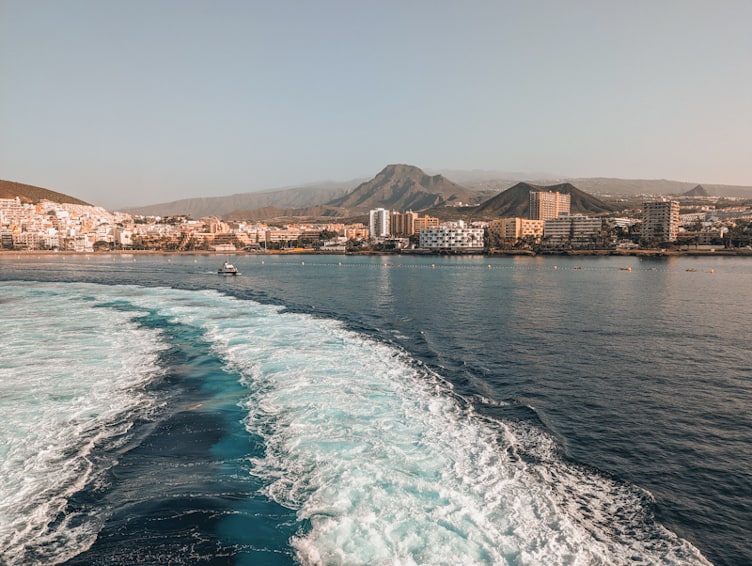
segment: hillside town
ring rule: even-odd
[[[706,204],[680,207],[679,201],[668,198],[645,199],[637,214],[625,217],[614,214],[588,216],[571,212],[570,195],[552,191],[530,191],[528,217],[504,217],[488,221],[445,221],[427,214],[378,208],[370,209],[367,222],[345,222],[271,224],[255,221],[228,221],[216,217],[193,219],[183,215],[166,217],[134,215],[108,211],[100,207],[52,202],[44,200],[32,204],[16,199],[0,199],[0,249],[84,252],[128,251],[146,250],[166,252],[345,253],[462,253],[519,254],[643,250],[714,251],[750,249],[752,233],[752,208],[745,205],[720,208]]]

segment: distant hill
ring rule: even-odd
[[[171,202],[123,209],[127,213],[148,216],[166,216],[184,214],[194,218],[231,215],[236,217],[239,212],[272,207],[281,208],[300,208],[316,206],[347,193],[358,181],[349,182],[324,182],[298,187],[251,193],[243,193],[227,196],[184,199]]]
[[[595,178],[570,178],[565,180],[589,193],[599,195],[627,195],[631,196],[642,195],[669,196],[681,194],[696,187],[697,183],[659,179],[648,180],[644,179],[623,179],[594,177]],[[703,183],[702,187],[710,194],[722,197],[752,198],[752,187],[748,186],[713,184]]]
[[[441,175],[430,176],[417,167],[403,164],[394,164],[387,166],[371,180],[363,183],[347,194],[327,203],[330,206],[346,209],[351,212],[357,211],[361,212],[376,208],[385,208],[403,211],[408,210],[420,211],[437,206],[461,202],[471,202],[476,200],[477,193],[450,181]]]
[[[38,203],[41,199],[64,204],[71,204],[91,206],[90,204],[84,201],[65,194],[34,186],[6,180],[0,180],[0,198],[9,199],[14,199],[18,197],[22,203]]]
[[[690,197],[705,197],[710,196],[707,190],[701,185],[697,185],[697,186],[690,190],[683,193],[679,196]]]
[[[558,192],[570,195],[571,202],[570,209],[572,213],[595,215],[614,211],[613,207],[594,197],[578,189],[570,183],[564,183],[546,186],[536,185],[524,182],[520,182],[471,210],[469,215],[474,218],[529,217],[529,198],[530,192],[547,191]]]

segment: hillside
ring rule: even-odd
[[[127,213],[148,216],[166,216],[183,214],[195,218],[230,215],[237,216],[238,212],[272,207],[286,209],[316,206],[345,194],[358,182],[356,181],[342,183],[336,182],[325,182],[297,187],[253,193],[243,193],[220,197],[190,198],[171,202],[123,209]]]
[[[530,192],[541,191],[549,191],[558,192],[570,195],[571,203],[571,213],[580,214],[594,215],[607,213],[614,210],[611,206],[596,198],[578,189],[570,183],[564,183],[546,186],[536,185],[524,182],[520,182],[469,211],[470,217],[480,219],[506,217],[529,217],[529,198]]]
[[[363,183],[344,196],[326,203],[331,206],[345,209],[351,212],[361,212],[376,208],[419,211],[432,207],[460,202],[471,202],[477,198],[477,193],[450,181],[441,175],[430,176],[417,167],[401,164],[387,166],[371,180]]]
[[[4,180],[0,180],[0,198],[7,199],[14,199],[18,197],[22,203],[35,203],[41,200],[46,200],[59,203],[68,204],[85,205],[90,206],[90,204],[84,201],[65,194],[35,186]]]

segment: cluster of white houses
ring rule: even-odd
[[[123,213],[111,213],[99,207],[56,203],[48,201],[32,204],[23,203],[18,199],[0,199],[0,249],[55,249],[92,252],[98,246],[113,249],[167,249],[176,251],[199,249],[230,251],[237,249],[305,246],[311,243],[331,251],[344,251],[346,243],[354,241],[388,245],[393,248],[416,248],[432,251],[465,252],[479,251],[488,248],[538,244],[550,249],[617,246],[609,229],[618,226],[625,228],[641,222],[640,239],[644,242],[659,243],[677,241],[682,223],[693,222],[711,227],[709,212],[680,216],[678,201],[664,199],[645,201],[641,219],[589,217],[570,213],[570,196],[561,192],[530,192],[529,218],[502,218],[488,222],[442,222],[437,218],[409,211],[399,212],[378,208],[370,211],[368,227],[361,224],[301,224],[276,227],[261,223],[225,222],[215,218],[202,220],[142,218]],[[737,218],[751,217],[748,210],[737,214]],[[716,211],[715,226],[722,211]]]

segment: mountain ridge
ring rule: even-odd
[[[420,168],[405,164],[389,164],[372,179],[361,184],[345,195],[325,204],[352,210],[366,211],[373,208],[385,208],[403,210],[421,210],[440,205],[475,198],[474,192],[445,178],[441,175],[428,175]]]
[[[274,208],[288,217],[306,217],[341,218],[362,216],[367,206],[402,209],[442,210],[455,216],[467,217],[467,210],[461,214],[462,207],[456,206],[460,199],[466,204],[478,204],[496,196],[522,182],[538,187],[548,187],[569,183],[579,190],[595,197],[632,197],[634,202],[640,197],[668,196],[705,196],[695,188],[700,187],[710,196],[752,199],[752,187],[666,180],[624,179],[601,177],[584,178],[519,180],[491,178],[499,172],[474,170],[464,174],[469,183],[462,185],[442,174],[430,175],[413,166],[399,164],[385,167],[380,174],[391,168],[395,172],[400,168],[417,171],[410,187],[403,187],[402,201],[393,187],[390,197],[382,202],[367,196],[364,186],[373,185],[377,176],[369,180],[359,179],[344,182],[328,181],[272,190],[223,196],[186,199],[142,207],[119,209],[125,212],[150,216],[167,216],[185,214],[193,218],[212,216],[236,218],[268,218]],[[75,197],[33,185],[0,179],[0,198],[20,198],[22,202],[37,202],[42,199],[91,206],[95,206]],[[434,183],[452,189],[432,195]],[[349,204],[351,199],[354,208],[337,206],[331,203]],[[348,196],[360,187],[360,197]],[[463,176],[461,171],[451,171],[459,177]],[[422,209],[427,203],[432,208]]]

